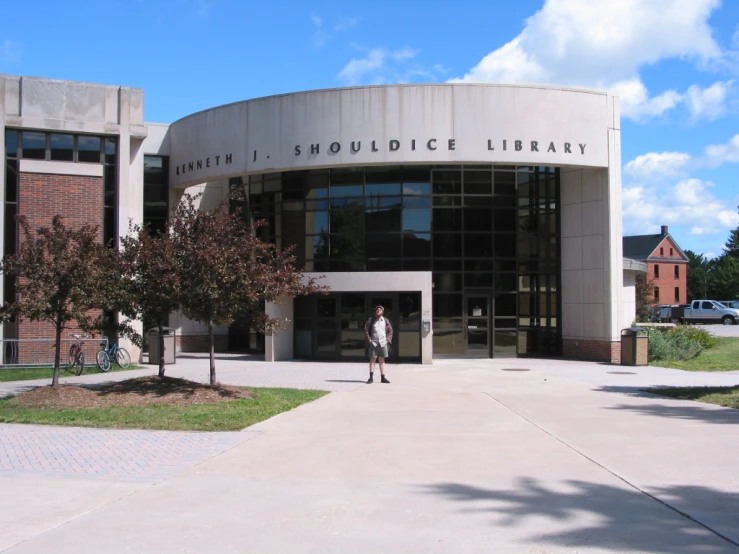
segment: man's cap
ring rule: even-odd
[[[375,310],[380,309],[382,309],[384,312],[384,307],[381,305],[377,305],[379,306],[376,306]]]

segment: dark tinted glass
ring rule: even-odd
[[[427,209],[420,210],[416,209],[404,209],[402,214],[403,220],[403,231],[427,232],[431,232],[431,210]]]
[[[117,141],[112,138],[106,138],[104,147],[105,149],[105,163],[111,164],[115,164],[117,161]]]
[[[101,158],[100,154],[101,146],[101,138],[92,136],[80,136],[77,138],[78,144],[78,162],[97,163],[101,163]]]
[[[461,194],[461,171],[448,170],[432,171],[433,185],[433,194]]]
[[[17,161],[16,159],[7,159],[6,164],[5,202],[17,202],[17,190],[18,186]]]
[[[448,294],[433,294],[433,313],[435,317],[461,317],[462,313],[462,306],[463,302],[461,293],[452,295]]]
[[[22,134],[22,141],[23,157],[33,159],[45,159],[46,155],[46,137],[45,133],[39,132],[32,132],[24,131]]]
[[[72,135],[51,133],[50,138],[50,150],[51,160],[66,161],[73,161],[74,157],[74,138]]]
[[[516,195],[516,180],[515,182],[516,174],[513,172],[508,172],[496,171],[494,175],[494,193],[497,195]]]
[[[492,230],[493,224],[492,213],[490,208],[481,209],[465,207],[464,210],[464,225],[465,231],[488,231]]]
[[[431,235],[427,233],[407,233],[403,235],[403,255],[408,258],[425,257],[431,257]]]
[[[464,171],[464,194],[471,194],[490,195],[492,192],[492,172],[488,170],[489,171]]]
[[[416,182],[411,183],[407,182],[403,182],[403,195],[427,195],[431,194],[431,184],[427,182],[420,183]]]
[[[461,244],[462,244],[461,235],[449,234],[435,234],[433,240],[433,255],[436,257],[462,257]]]
[[[18,140],[18,131],[6,129],[5,134],[5,151],[7,156],[13,157],[17,156]]]
[[[433,220],[433,231],[442,232],[447,232],[462,231],[462,214],[460,209],[434,209],[432,218]]]

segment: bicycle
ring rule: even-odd
[[[73,334],[72,337],[76,340],[70,347],[68,361],[70,368],[70,370],[78,376],[81,375],[84,370],[85,356],[84,356],[82,339],[87,336]]]
[[[130,355],[126,349],[119,347],[117,343],[115,343],[108,345],[108,340],[107,338],[99,344],[103,347],[96,355],[96,364],[101,371],[106,372],[110,370],[112,361],[115,361],[123,370],[130,366],[131,360]]]

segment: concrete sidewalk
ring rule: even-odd
[[[0,536],[13,529],[17,538],[8,552],[462,552],[629,552],[690,553],[739,552],[739,411],[632,392],[644,383],[663,384],[684,379],[684,374],[657,368],[628,368],[634,374],[610,374],[627,368],[547,360],[440,361],[433,366],[404,366],[391,370],[392,385],[343,383],[352,387],[249,428],[256,436],[156,484],[56,479],[34,476],[0,477],[0,507]],[[291,364],[295,368],[271,366],[271,376],[298,370],[313,374],[300,382],[360,381],[366,370],[362,365],[340,369],[333,364]],[[737,375],[690,375],[702,383],[737,380]],[[260,365],[234,372],[262,378]]]

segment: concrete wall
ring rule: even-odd
[[[606,167],[610,163],[608,129],[612,127],[618,100],[602,92],[523,86],[446,84],[442,85],[402,85],[313,91],[257,99],[214,108],[181,119],[170,126],[171,168],[170,183],[176,187],[253,172],[327,166],[414,163],[463,163],[467,162]]]
[[[635,271],[624,270],[623,275],[623,315],[622,313],[623,328],[629,327],[636,319],[636,278],[637,272]]]
[[[432,320],[432,272],[337,272],[324,274],[316,273],[305,273],[306,278],[320,278],[319,284],[330,288],[331,292],[399,292],[406,291],[421,292],[422,296],[421,304],[422,320]],[[279,329],[271,336],[265,337],[265,360],[270,361],[293,359],[293,325],[291,320],[285,330]],[[266,309],[268,315],[293,320],[293,304],[291,299],[287,299],[279,305],[268,303]],[[421,354],[422,364],[432,364],[433,342],[433,329],[429,334],[422,334]]]

